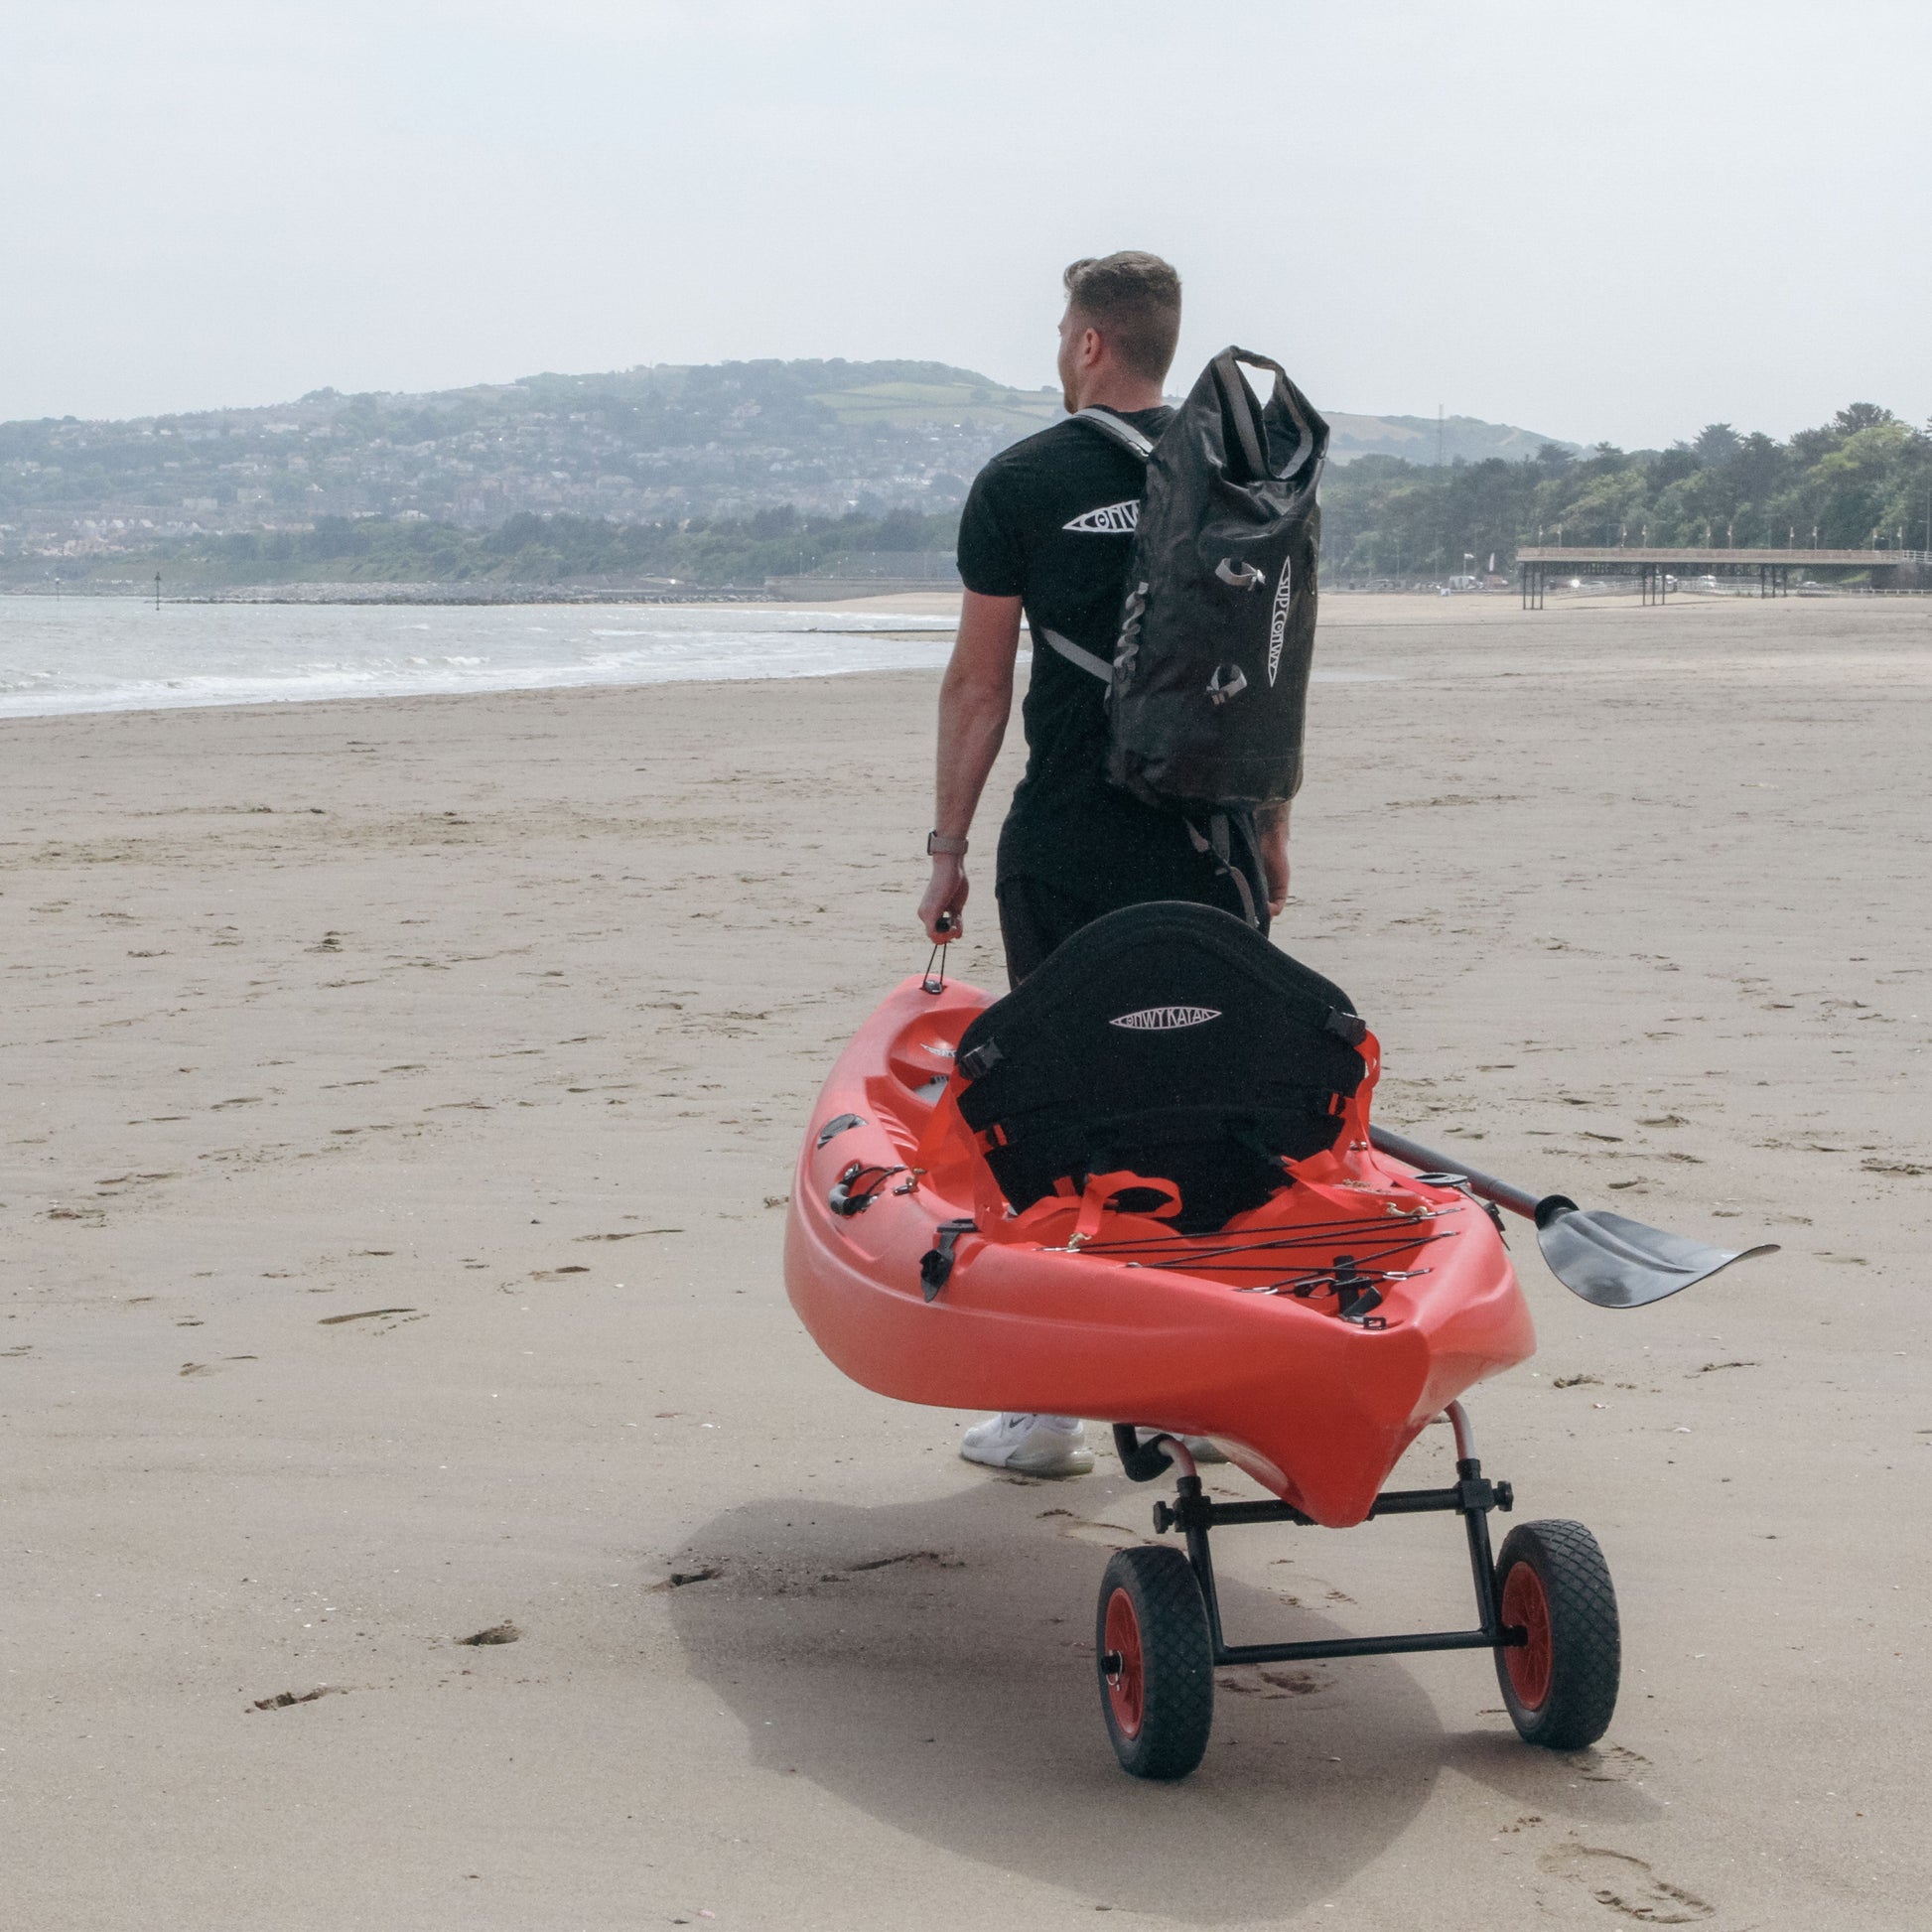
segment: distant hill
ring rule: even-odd
[[[98,572],[116,558],[223,533],[303,531],[326,519],[428,520],[472,530],[494,529],[516,514],[567,512],[625,525],[740,520],[788,505],[809,517],[879,517],[897,509],[928,516],[955,510],[975,471],[998,449],[1060,418],[1056,389],[1018,390],[941,362],[831,360],[646,366],[600,375],[539,374],[508,383],[417,394],[313,392],[290,404],[104,422],[68,419],[0,424],[0,553],[42,569],[69,557]],[[1334,415],[1336,460],[1376,453],[1435,462],[1438,425],[1424,418]],[[1530,455],[1546,438],[1456,416],[1446,424],[1446,458]]]
[[[1535,432],[1461,416],[1447,416],[1439,426],[1437,419],[1411,416],[1364,416],[1331,410],[1326,414],[1332,430],[1330,460],[1340,464],[1365,455],[1391,455],[1424,466],[1499,458],[1514,462],[1533,456],[1548,443],[1578,454],[1581,446]]]
[[[109,422],[68,419],[0,424],[0,548],[46,555],[96,555],[214,533],[300,529],[322,518],[425,518],[482,530],[522,512],[569,512],[633,524],[742,517],[786,504],[815,516],[953,509],[987,456],[1059,415],[1057,393],[1017,391],[970,372],[930,362],[828,360],[648,367],[596,375],[540,374],[509,383],[419,394],[313,392],[290,404]]]

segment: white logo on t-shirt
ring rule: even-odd
[[[1132,534],[1137,530],[1140,505],[1139,498],[1125,501],[1091,510],[1065,523],[1062,527],[1066,531],[1097,534]]]

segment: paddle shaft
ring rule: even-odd
[[[1406,1163],[1419,1171],[1460,1173],[1473,1193],[1525,1218],[1535,1220],[1540,1197],[1473,1169],[1463,1161],[1439,1154],[1381,1126],[1371,1126],[1371,1142],[1376,1149]]]

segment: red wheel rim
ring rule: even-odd
[[[1143,1653],[1138,1618],[1131,1598],[1126,1589],[1117,1587],[1109,1597],[1104,1626],[1104,1647],[1118,1667],[1108,1671],[1105,1678],[1109,1705],[1116,1727],[1128,1740],[1137,1737],[1143,1725],[1145,1696]]]
[[[1510,1684],[1520,1705],[1527,1711],[1539,1711],[1549,1695],[1552,1671],[1553,1649],[1548,1601],[1541,1578],[1531,1564],[1520,1561],[1512,1565],[1503,1587],[1501,1609],[1503,1623],[1526,1629],[1527,1643],[1504,1650]]]

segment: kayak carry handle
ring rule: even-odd
[[[945,990],[944,951],[956,935],[957,927],[953,914],[948,910],[940,913],[934,923],[934,929],[937,934],[921,983],[921,991],[928,995],[936,996]]]

